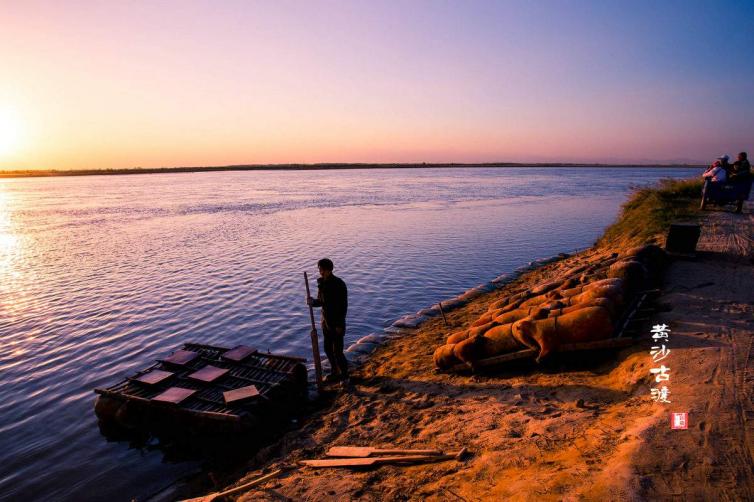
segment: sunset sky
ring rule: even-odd
[[[0,169],[74,169],[216,165],[256,163],[494,161],[638,162],[707,161],[720,154],[754,149],[754,2],[524,1],[349,1],[345,2],[229,1],[29,1],[0,1]]]

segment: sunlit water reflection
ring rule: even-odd
[[[112,383],[189,340],[228,346],[240,343],[291,355],[308,356],[308,312],[303,302],[303,270],[316,275],[316,259],[328,255],[349,287],[348,342],[384,328],[397,318],[457,294],[534,259],[589,246],[614,218],[631,185],[697,174],[689,169],[550,169],[508,168],[191,173],[156,175],[75,177],[0,180],[0,404],[0,495],[9,498],[126,500],[147,495],[187,469],[184,464],[162,464],[159,452],[137,452],[120,443],[106,443],[99,434],[92,409],[95,387]]]

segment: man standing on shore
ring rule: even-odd
[[[322,307],[321,324],[322,328],[324,349],[331,366],[331,372],[325,380],[330,381],[348,380],[348,374],[347,361],[343,352],[344,345],[345,325],[347,310],[347,287],[343,280],[335,276],[332,272],[334,265],[330,259],[324,258],[318,261],[319,272],[321,277],[317,279],[318,285],[318,294],[316,299],[308,297],[307,304],[316,307]]]

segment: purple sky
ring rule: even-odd
[[[753,149],[754,132],[754,2],[511,2],[373,2],[228,2],[59,2],[5,2],[0,9],[0,169],[58,168],[102,168],[302,162],[562,161],[573,162],[705,162],[718,155]]]

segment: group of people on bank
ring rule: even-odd
[[[739,153],[736,162],[729,163],[730,158],[727,154],[717,158],[710,167],[706,170],[702,176],[705,179],[709,179],[711,182],[718,183],[745,181],[749,180],[751,176],[751,167],[746,152]]]

